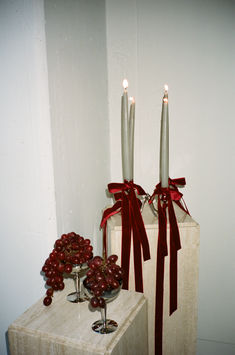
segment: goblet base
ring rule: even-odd
[[[117,329],[118,325],[114,320],[107,319],[106,321],[106,325],[105,326],[103,320],[99,320],[93,323],[92,326],[92,330],[98,333],[103,334],[108,334],[113,332]]]
[[[85,297],[81,297],[79,293],[75,292],[68,294],[67,297],[67,301],[74,303],[81,303],[87,300],[87,298]]]

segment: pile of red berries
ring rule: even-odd
[[[56,240],[53,251],[50,253],[49,257],[45,262],[42,268],[42,272],[44,272],[47,279],[46,284],[49,288],[47,289],[46,296],[43,301],[44,305],[48,306],[51,304],[54,291],[64,289],[64,274],[70,274],[74,265],[83,264],[90,260],[93,256],[93,248],[90,244],[90,239],[85,239],[81,236],[73,232],[67,234],[63,234],[60,239]]]
[[[91,306],[95,308],[98,307],[105,308],[105,300],[102,296],[106,292],[120,287],[124,272],[122,268],[118,265],[116,263],[118,259],[118,255],[111,255],[105,260],[99,256],[95,256],[93,259],[88,262],[89,269],[86,274],[87,277],[84,281],[84,286],[89,289],[93,296],[90,300]]]

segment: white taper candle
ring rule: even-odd
[[[168,105],[168,87],[169,86],[165,85],[165,90],[162,105],[161,126],[160,148],[160,178],[161,186],[166,188],[167,186],[168,188],[169,170],[169,126]]]
[[[128,82],[125,78],[123,81],[124,92],[122,96],[121,109],[121,130],[122,152],[122,159],[123,175],[123,179],[128,181],[131,179],[130,158],[130,152],[129,145],[130,147],[129,127],[128,106],[128,94],[127,92]]]

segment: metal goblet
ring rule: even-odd
[[[105,299],[105,304],[104,308],[100,308],[101,312],[101,319],[96,321],[92,324],[92,330],[98,333],[102,334],[106,334],[114,332],[117,328],[119,324],[115,321],[110,319],[107,319],[107,304],[117,298],[119,294],[122,287],[122,283],[120,283],[120,285],[117,289],[113,289],[109,291],[105,291],[102,295],[101,297]],[[90,299],[94,296],[92,290],[90,289],[83,283],[84,287],[85,293],[88,297]]]
[[[79,303],[83,302],[87,300],[87,298],[81,288],[80,278],[83,277],[88,269],[87,263],[82,263],[84,264],[77,264],[73,265],[73,268],[71,274],[73,277],[75,285],[75,292],[73,292],[67,295],[67,300],[70,302],[75,303]]]

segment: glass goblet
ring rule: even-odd
[[[92,324],[92,330],[98,333],[102,334],[106,334],[114,332],[117,328],[119,324],[115,321],[110,319],[107,319],[107,304],[117,298],[119,294],[122,287],[122,283],[121,282],[118,288],[107,291],[104,292],[101,297],[104,298],[105,302],[104,308],[100,308],[101,312],[101,319],[96,321]],[[89,288],[83,283],[84,287],[85,293],[88,297],[90,299],[94,296],[92,290]]]
[[[67,295],[67,300],[70,302],[75,303],[79,303],[83,302],[87,300],[87,298],[81,288],[80,278],[83,277],[88,269],[87,263],[82,263],[84,264],[74,264],[73,267],[71,274],[73,277],[75,285],[75,292],[73,292]]]

